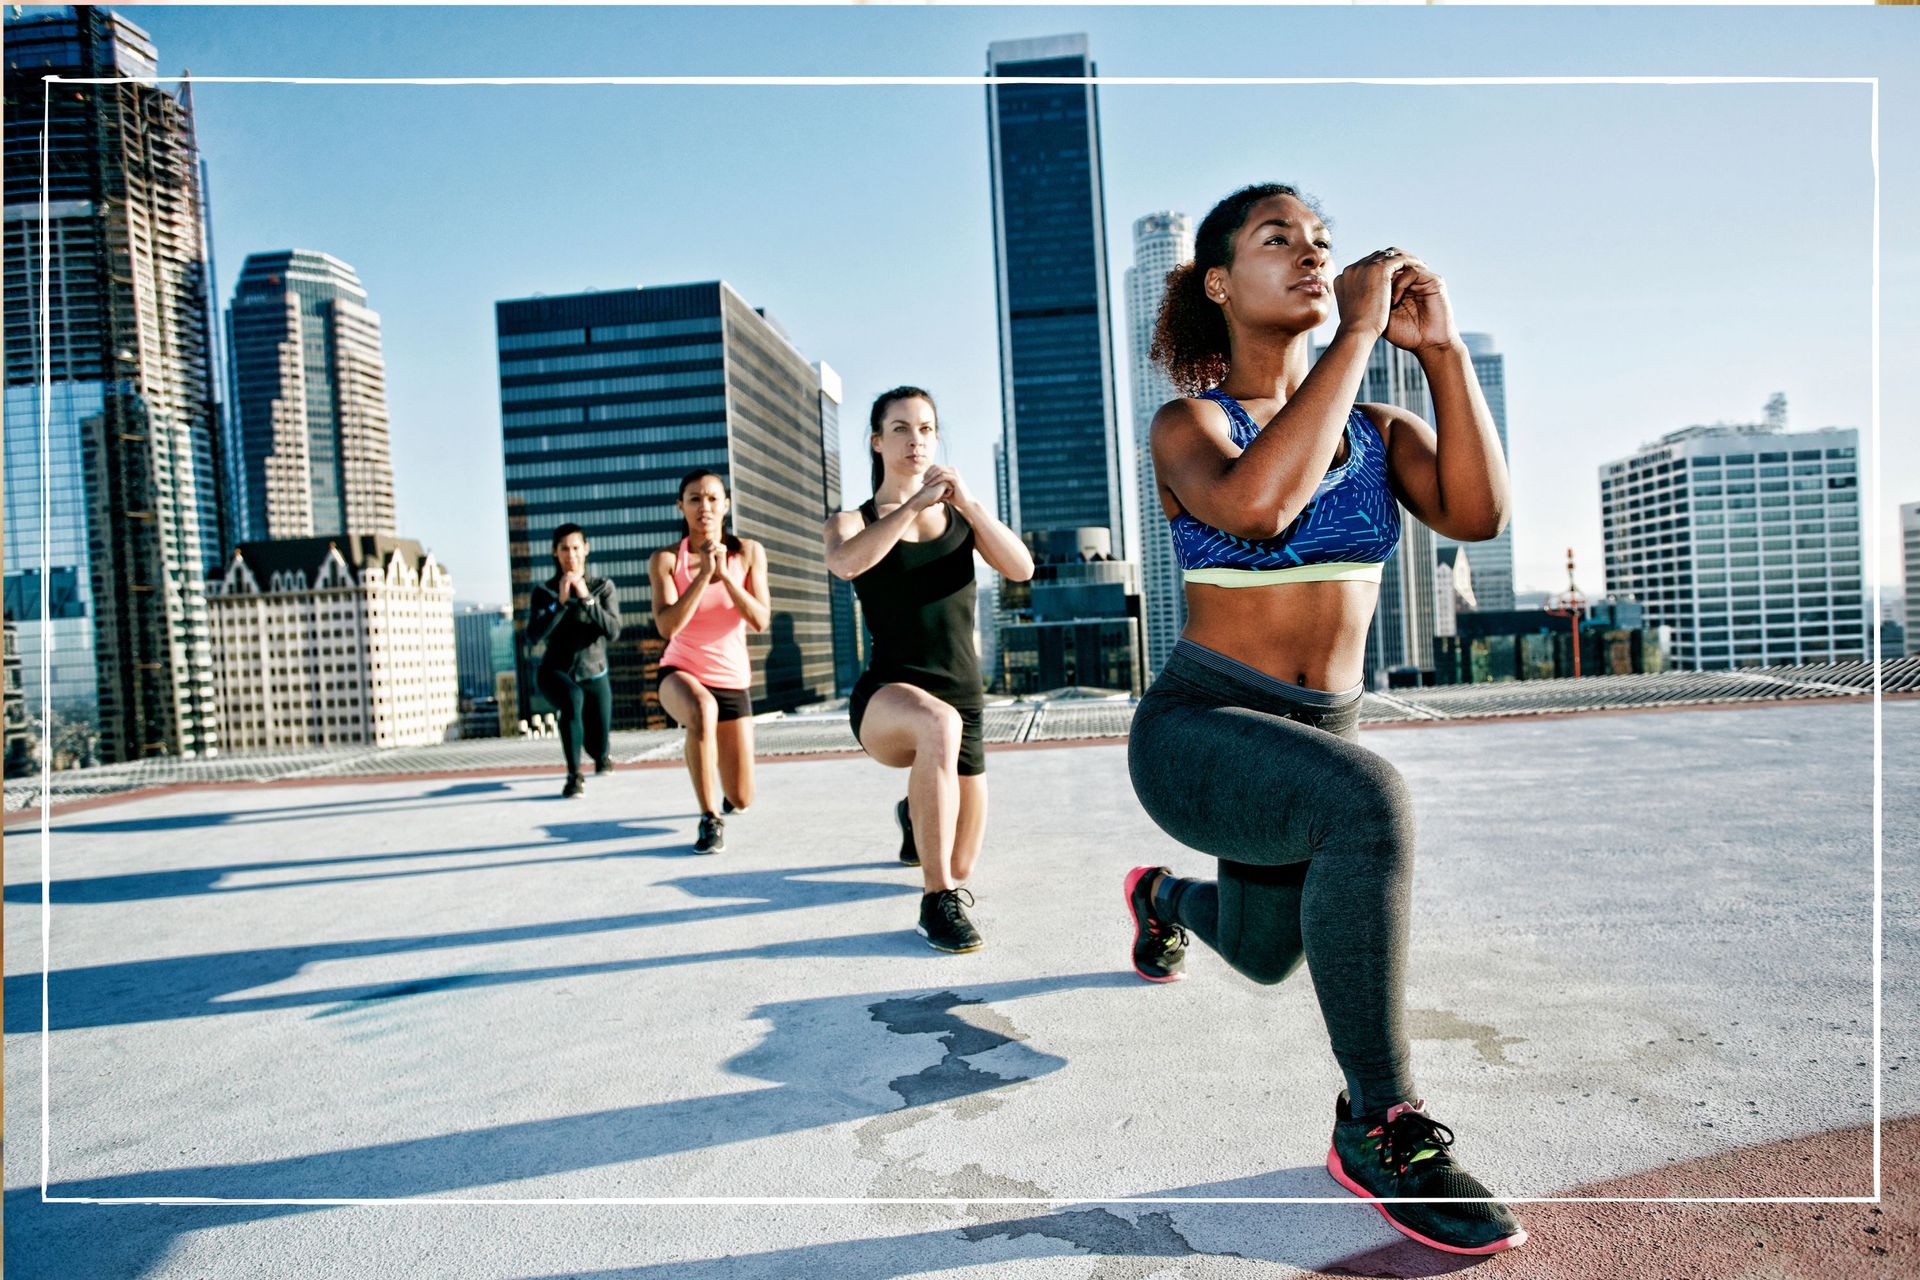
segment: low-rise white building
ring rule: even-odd
[[[1434,635],[1439,636],[1457,635],[1457,619],[1460,612],[1477,610],[1478,604],[1473,584],[1469,555],[1465,548],[1457,544],[1449,544],[1436,550]]]
[[[414,540],[364,534],[357,537],[291,539],[243,544],[236,550],[222,578],[210,586],[219,712],[228,751],[269,751],[348,745],[398,746],[436,743],[457,735],[459,720],[451,578]]]

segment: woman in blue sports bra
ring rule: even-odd
[[[1209,213],[1197,231],[1195,260],[1169,274],[1152,353],[1187,396],[1159,409],[1150,436],[1158,490],[1187,587],[1188,621],[1172,657],[1139,706],[1128,743],[1131,778],[1144,810],[1176,840],[1219,859],[1217,881],[1176,878],[1167,868],[1135,867],[1125,879],[1136,971],[1151,982],[1179,979],[1190,933],[1255,982],[1277,984],[1306,960],[1346,1088],[1337,1099],[1328,1171],[1408,1236],[1452,1253],[1493,1254],[1526,1240],[1518,1220],[1451,1159],[1452,1131],[1426,1114],[1412,1077],[1404,1008],[1413,827],[1408,788],[1390,762],[1357,744],[1365,643],[1385,563],[1400,541],[1402,510],[1454,540],[1491,539],[1506,525],[1509,489],[1502,451],[1440,278],[1415,257],[1389,247],[1334,273],[1327,231],[1314,203],[1290,187],[1267,183],[1234,192]],[[1417,356],[1431,390],[1438,430],[1398,407],[1355,403],[1374,345],[1381,338]],[[1309,335],[1337,313],[1338,331],[1315,363]],[[1397,1197],[1448,1199],[1453,1203],[1379,1203]]]

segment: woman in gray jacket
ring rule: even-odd
[[[529,647],[546,642],[535,682],[540,692],[555,707],[568,775],[562,798],[576,798],[584,791],[580,760],[583,736],[586,751],[594,760],[596,773],[610,773],[609,734],[612,704],[605,643],[618,637],[621,627],[615,585],[606,577],[588,577],[586,570],[588,545],[582,528],[567,523],[554,531],[552,549],[558,572],[546,582],[533,586],[526,637]]]

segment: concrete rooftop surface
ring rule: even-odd
[[[692,1277],[1408,1277],[1879,1277],[1920,1273],[1919,991],[1920,700],[1884,703],[1883,1178],[1880,1203],[1518,1205],[1532,1241],[1487,1261],[1447,1256],[1402,1239],[1323,1171],[1337,1076],[1306,972],[1273,989],[1248,982],[1196,944],[1185,982],[1153,987],[1131,973],[1120,878],[1139,862],[1210,876],[1213,861],[1164,837],[1131,795],[1123,742],[995,749],[986,851],[973,882],[984,951],[935,954],[913,933],[919,875],[897,865],[891,811],[906,776],[855,756],[763,759],[755,805],[727,822],[727,852],[696,858],[690,784],[677,763],[625,768],[563,802],[556,774],[499,771],[229,783],[103,799],[53,816],[46,937],[38,815],[12,814],[5,843],[6,1277]],[[1420,830],[1408,999],[1418,1079],[1463,1165],[1507,1197],[1868,1197],[1874,1195],[1874,705],[1841,699],[1568,717],[1372,725],[1362,736],[1410,781]],[[663,1196],[753,1199],[762,1203],[622,1204]],[[1304,1204],[1191,1203],[1208,1198],[1295,1198]]]

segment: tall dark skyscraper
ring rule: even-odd
[[[591,543],[590,570],[617,581],[624,633],[610,649],[616,727],[665,726],[657,697],[657,663],[664,644],[653,627],[647,561],[653,551],[674,546],[686,529],[676,504],[680,478],[694,467],[709,467],[727,479],[734,531],[766,545],[773,617],[767,633],[749,633],[756,703],[764,709],[788,709],[832,696],[835,686],[832,614],[821,531],[828,485],[820,375],[773,322],[722,281],[503,301],[496,305],[509,544],[516,625],[524,632],[532,585],[553,575],[550,532],[563,522],[582,525]],[[524,713],[532,709],[531,655],[523,651],[519,682]]]
[[[379,317],[366,306],[367,294],[352,267],[333,256],[304,249],[251,254],[242,269],[229,313],[233,434],[239,445],[235,481],[241,507],[232,516],[245,527],[236,540],[396,534],[394,494]]]
[[[143,84],[55,85],[47,102],[42,77],[153,77],[157,54],[146,32],[109,10],[83,6],[8,22],[5,47],[6,606],[18,622],[25,698],[35,715],[42,695],[40,654],[52,642],[51,694],[56,716],[95,725],[106,760],[213,753],[220,744],[206,589],[226,546],[221,507],[222,460],[212,394],[209,278],[201,179],[190,97]],[[43,528],[38,502],[43,481],[50,487],[51,519]],[[44,449],[40,424],[43,394],[52,405]],[[45,132],[49,179],[43,192],[40,155]],[[42,301],[49,308],[50,342],[42,343]]]
[[[988,51],[988,76],[1068,82],[989,85],[987,91],[1008,505],[1001,514],[1022,532],[1097,526],[1110,529],[1114,554],[1125,557],[1121,464],[1109,314],[1107,259],[1097,97],[1093,85],[1069,82],[1095,74],[1084,34],[993,43]]]

